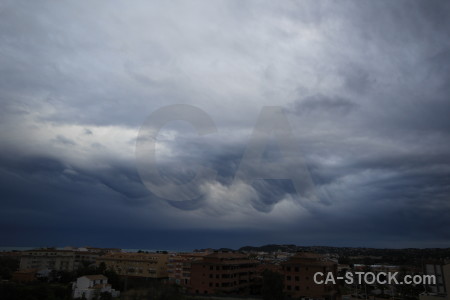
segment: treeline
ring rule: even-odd
[[[19,263],[21,262],[17,259],[8,257],[0,257],[0,279],[3,280],[8,280],[12,278],[12,274],[19,268]]]
[[[2,282],[0,285],[0,298],[3,300],[67,300],[71,299],[71,284],[62,285],[64,284],[52,284],[41,282],[37,282],[33,283],[23,284],[11,282]]]

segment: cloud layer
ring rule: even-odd
[[[274,243],[400,247],[450,246],[449,222],[450,168],[450,39],[450,5],[445,1],[344,1],[339,3],[311,1],[275,3],[271,1],[198,1],[188,2],[140,1],[129,3],[94,1],[87,3],[4,1],[0,4],[0,179],[1,203],[0,222],[4,244],[89,244],[184,248]],[[199,165],[217,170],[216,178],[205,178],[194,188],[203,195],[190,201],[167,201],[157,197],[143,185],[136,168],[135,147],[139,129],[148,115],[161,107],[176,103],[194,105],[209,114],[218,128],[218,133],[200,136],[189,123],[179,121],[168,124],[157,136],[158,167],[165,178],[186,183],[195,173]],[[284,109],[297,140],[298,152],[282,160],[275,142],[264,155],[276,172],[296,167],[299,160],[303,161],[314,184],[318,201],[310,201],[295,192],[291,182],[284,180],[258,180],[252,183],[234,179],[263,106],[279,106]]]

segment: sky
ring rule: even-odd
[[[450,17],[449,1],[151,1],[32,1],[0,0],[0,246],[86,246],[183,250],[212,247],[236,248],[247,245],[282,244],[401,248],[406,247],[450,247]],[[136,145],[143,132],[152,133],[156,156],[156,172],[142,176],[149,164],[137,157]],[[199,135],[198,115],[181,114],[179,119],[160,111],[177,103],[202,113],[216,129]],[[270,132],[277,116],[288,122],[290,130],[289,151],[285,153],[277,131]],[[155,185],[173,183],[175,199],[162,197],[145,182]],[[256,168],[256,173],[273,175],[248,180],[238,175],[241,169]],[[176,185],[187,184],[195,197],[185,198]],[[163,116],[170,118],[160,129],[147,125]],[[267,107],[283,112],[262,122]],[[260,156],[252,155],[253,145],[266,145]],[[207,176],[194,177],[204,168],[214,171]],[[295,178],[303,184],[299,191],[295,186]]]

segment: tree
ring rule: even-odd
[[[116,289],[117,290],[123,290],[123,284],[121,284],[121,280],[119,275],[112,269],[106,269],[103,274],[108,278],[108,283],[111,284],[112,288]]]
[[[264,300],[284,300],[283,289],[283,277],[281,274],[269,270],[265,270],[262,275],[263,275],[261,294],[262,294]]]
[[[349,257],[344,255],[341,255],[339,258],[339,264],[345,264],[350,265],[351,261]]]
[[[111,293],[107,292],[102,292],[99,297],[99,300],[112,300],[112,296]]]
[[[104,274],[107,269],[106,264],[103,262],[101,262],[98,267],[97,270],[98,273],[100,274]]]
[[[12,277],[12,273],[18,269],[19,267],[19,260],[11,258],[5,257],[0,257],[0,279],[8,280]]]

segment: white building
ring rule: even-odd
[[[21,252],[20,270],[36,269],[40,270],[45,269],[60,271],[73,271],[78,269],[82,262],[94,263],[100,255],[99,253],[92,253],[88,251],[68,250],[62,250],[51,248],[45,249],[38,249]]]
[[[74,282],[72,287],[73,293],[73,298],[83,298],[83,294],[87,300],[90,300],[104,292],[108,292],[114,297],[118,297],[120,294],[120,292],[112,289],[110,284],[108,284],[108,278],[103,275],[87,275],[78,278],[76,282]]]

